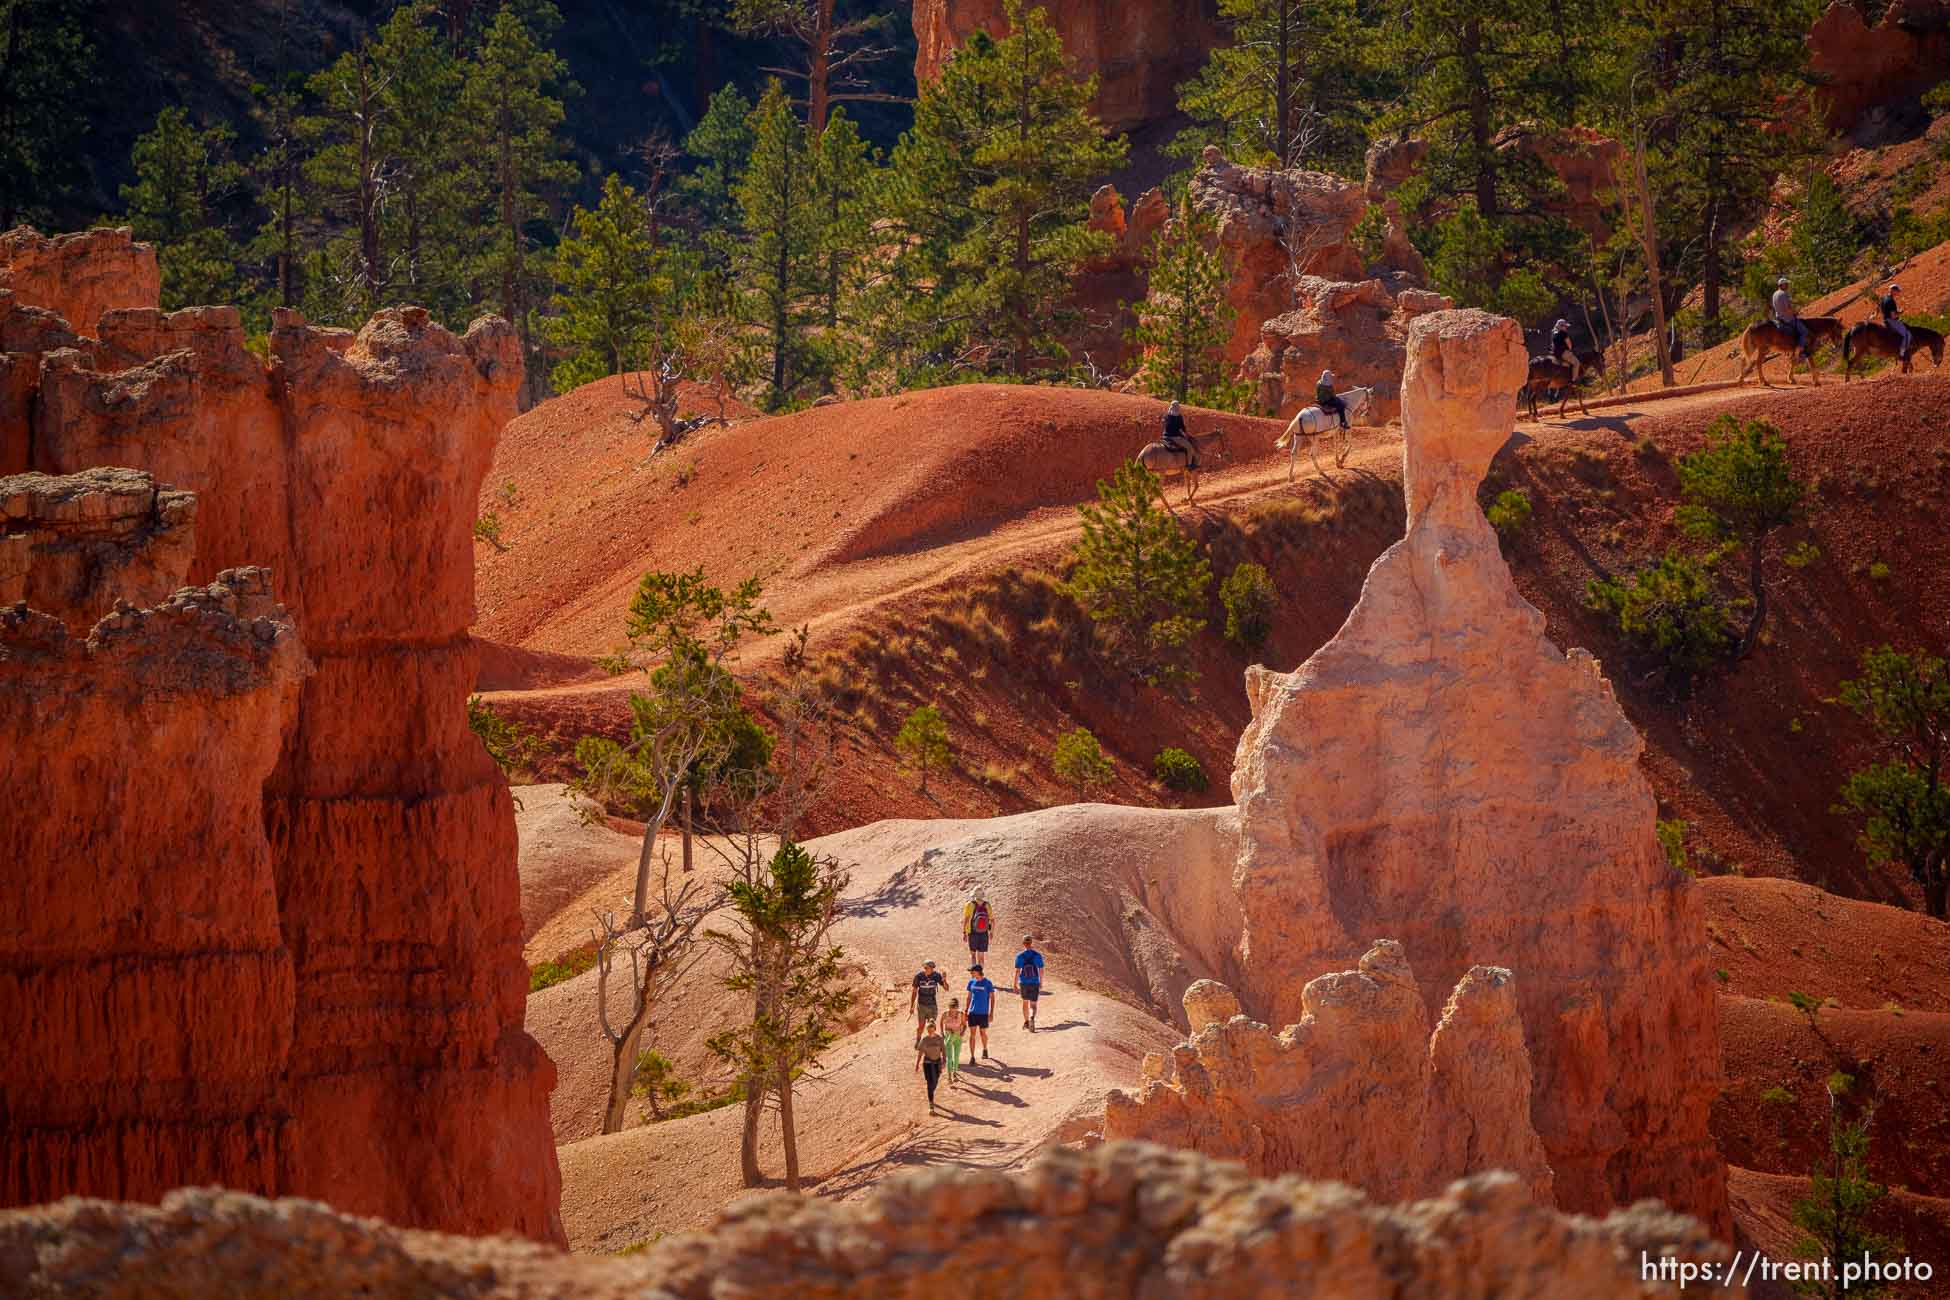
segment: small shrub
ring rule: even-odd
[[[1587,589],[1587,606],[1612,618],[1627,639],[1660,657],[1673,676],[1675,687],[1683,691],[1693,675],[1724,659],[1735,643],[1730,606],[1715,588],[1710,561],[1697,560],[1670,549],[1657,565],[1648,566],[1622,580],[1592,580]]]
[[[1821,558],[1821,549],[1811,542],[1804,540],[1797,543],[1787,551],[1782,560],[1789,567],[1797,570],[1809,567]]]
[[[486,542],[498,550],[507,550],[502,541],[501,525],[497,513],[490,511],[477,518],[473,526],[473,535],[478,539]]]
[[[1731,983],[1731,977],[1728,971],[1724,968],[1715,968],[1714,976],[1722,985]]]
[[[1220,594],[1226,612],[1225,639],[1255,652],[1262,646],[1272,630],[1272,615],[1278,599],[1278,591],[1264,567],[1256,563],[1248,562],[1236,566],[1222,584]]]
[[[947,726],[937,707],[930,704],[916,708],[908,715],[895,739],[895,749],[905,763],[918,771],[920,779],[919,792],[926,793],[929,770],[947,764],[952,756]]]
[[[531,968],[530,992],[535,993],[583,974],[596,964],[597,954],[593,947],[568,953],[553,961],[544,961]]]
[[[1795,1099],[1792,1093],[1784,1087],[1777,1085],[1767,1089],[1761,1094],[1760,1099],[1765,1102],[1784,1105],[1793,1103]]]
[[[1821,999],[1799,991],[1790,991],[1786,996],[1787,1003],[1813,1020],[1823,1004]]]
[[[1873,580],[1879,582],[1888,580],[1892,573],[1891,565],[1878,559],[1870,564],[1868,570],[1868,576]]]
[[[1091,787],[1107,784],[1113,775],[1113,764],[1103,753],[1094,735],[1082,726],[1059,736],[1052,754],[1052,768],[1058,779],[1076,789],[1078,802],[1084,801]]]
[[[1155,756],[1153,766],[1154,777],[1164,786],[1175,791],[1201,793],[1208,789],[1208,779],[1197,759],[1187,751],[1177,747],[1167,747]]]
[[[1688,823],[1679,819],[1656,821],[1656,833],[1658,841],[1672,867],[1692,874],[1684,841]]]
[[[1503,539],[1511,540],[1520,534],[1532,515],[1532,506],[1527,494],[1520,489],[1512,488],[1500,492],[1486,513],[1489,522]]]
[[[541,748],[539,739],[528,729],[503,717],[492,709],[479,695],[472,695],[466,701],[468,724],[506,776],[526,769],[533,763]]]
[[[666,1057],[653,1049],[640,1052],[635,1065],[632,1082],[631,1094],[643,1098],[648,1102],[649,1118],[654,1122],[666,1118],[665,1107],[680,1103],[691,1090],[691,1084],[677,1076],[674,1064]]]
[[[516,503],[518,495],[517,485],[512,478],[504,481],[497,491],[498,496],[504,505],[511,507]]]

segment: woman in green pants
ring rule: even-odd
[[[946,1082],[953,1085],[957,1078],[961,1046],[968,1022],[967,1017],[960,1007],[960,998],[951,998],[949,1008],[939,1021],[939,1027],[945,1040]]]

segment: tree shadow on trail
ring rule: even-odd
[[[1008,1169],[1020,1164],[1025,1154],[1022,1144],[992,1137],[961,1137],[950,1131],[918,1135],[883,1152],[822,1178],[814,1190],[820,1197],[836,1199],[867,1189],[902,1169],[926,1167],[955,1167]]]
[[[848,918],[877,918],[899,910],[905,910],[918,905],[921,897],[920,887],[908,878],[908,869],[904,868],[888,880],[879,891],[862,897],[843,900],[838,907],[839,914]]]

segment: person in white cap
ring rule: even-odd
[[[1789,290],[1789,279],[1784,276],[1777,279],[1777,287],[1771,298],[1771,309],[1776,323],[1794,335],[1798,349],[1804,353],[1808,352],[1808,336],[1805,324],[1801,321]]]
[[[1188,469],[1195,470],[1199,468],[1196,446],[1188,437],[1180,400],[1174,399],[1169,403],[1163,418],[1163,432],[1161,441],[1167,449],[1186,456]]]
[[[989,903],[983,891],[979,888],[974,890],[964,908],[963,931],[970,957],[970,965],[981,964],[989,947],[994,919]]]
[[[1338,418],[1340,427],[1344,430],[1349,427],[1345,403],[1337,395],[1335,389],[1335,378],[1331,370],[1323,370],[1316,387],[1316,402],[1322,412],[1335,414]]]
[[[1881,299],[1879,305],[1884,325],[1897,333],[1900,339],[1899,360],[1906,361],[1911,344],[1910,330],[1902,320],[1898,296],[1901,287],[1892,281]]]
[[[1550,353],[1553,358],[1571,370],[1571,380],[1573,384],[1578,382],[1581,372],[1581,364],[1572,345],[1569,321],[1560,318],[1555,324],[1550,340]]]

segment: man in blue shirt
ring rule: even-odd
[[[1043,955],[1035,949],[1033,935],[1024,935],[1022,951],[1015,958],[1016,978],[1016,990],[1020,996],[1024,1028],[1034,1031],[1043,970],[1045,964]]]
[[[983,967],[977,963],[969,968],[972,977],[966,985],[969,997],[968,1009],[970,1060],[974,1061],[979,1040],[981,1058],[988,1059],[988,1032],[992,1011],[995,986],[983,973]]]

